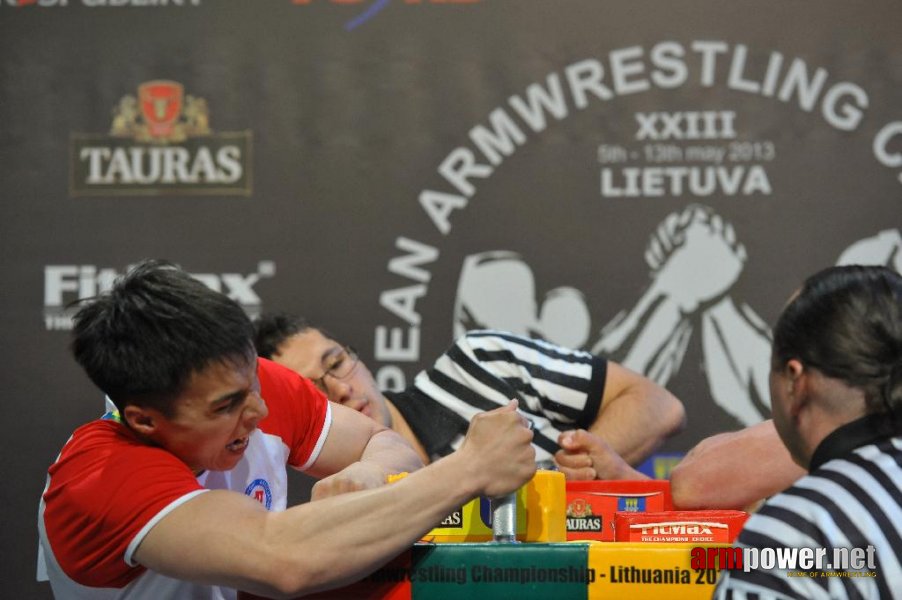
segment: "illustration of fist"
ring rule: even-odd
[[[652,270],[655,292],[666,295],[678,304],[683,312],[692,312],[702,303],[716,298],[727,292],[741,274],[746,258],[746,250],[737,240],[733,227],[709,208],[694,203],[679,213],[672,213],[663,221],[651,238],[645,254],[646,262]]]
[[[843,251],[838,260],[836,265],[850,265],[857,264],[886,266],[902,274],[902,229],[887,229],[871,237],[860,240],[853,244]]]

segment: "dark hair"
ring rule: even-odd
[[[279,346],[292,336],[312,328],[311,324],[301,317],[285,312],[265,313],[254,320],[255,333],[254,338],[254,344],[258,355],[270,359],[277,353]]]
[[[310,330],[318,331],[327,338],[335,340],[334,336],[321,327],[310,322],[302,317],[286,312],[263,313],[253,321],[255,331],[254,340],[254,345],[259,356],[270,359],[279,352],[279,347],[289,338],[297,334]]]
[[[236,302],[204,285],[170,262],[162,260],[143,261],[117,280],[110,291],[87,301],[75,315],[71,349],[76,360],[95,384],[122,410],[128,403],[152,407],[171,417],[173,400],[183,389],[191,375],[218,361],[246,364],[252,356],[253,327],[245,312]]]
[[[902,417],[902,276],[886,267],[843,266],[825,269],[807,279],[799,293],[792,299],[779,318],[774,332],[773,357],[775,369],[794,358],[832,378],[838,379],[853,387],[863,390],[868,413],[886,412]]]

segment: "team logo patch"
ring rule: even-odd
[[[268,510],[270,510],[272,506],[272,495],[270,487],[268,483],[265,479],[256,479],[249,484],[244,493],[248,496],[258,501]]]

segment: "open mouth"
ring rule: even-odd
[[[246,437],[239,438],[235,440],[226,446],[227,449],[232,452],[242,452],[247,446],[249,442],[249,436],[244,436]]]

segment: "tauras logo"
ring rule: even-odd
[[[463,528],[463,522],[462,509],[457,509],[450,514],[441,521],[438,527],[447,528]]]
[[[574,517],[566,519],[566,527],[568,531],[588,531],[597,532],[602,530],[602,519],[599,515],[595,517],[588,517],[578,518]]]
[[[76,310],[68,307],[72,302],[93,297],[110,289],[115,281],[122,273],[115,268],[101,267],[94,265],[46,265],[44,269],[44,309],[45,325],[47,330],[69,330],[72,326],[71,318]],[[192,273],[193,277],[215,291],[221,292],[240,304],[251,317],[258,315],[262,309],[262,300],[253,287],[262,279],[274,277],[276,270],[275,262],[265,260],[259,262],[255,271],[247,274],[234,272],[214,273]]]
[[[214,133],[210,126],[210,114],[206,99],[185,94],[182,84],[173,81],[155,80],[139,84],[136,95],[125,95],[118,101],[108,134],[72,134],[70,160],[70,192],[73,196],[106,195],[212,194],[247,195],[251,194],[251,135],[250,131]]]

